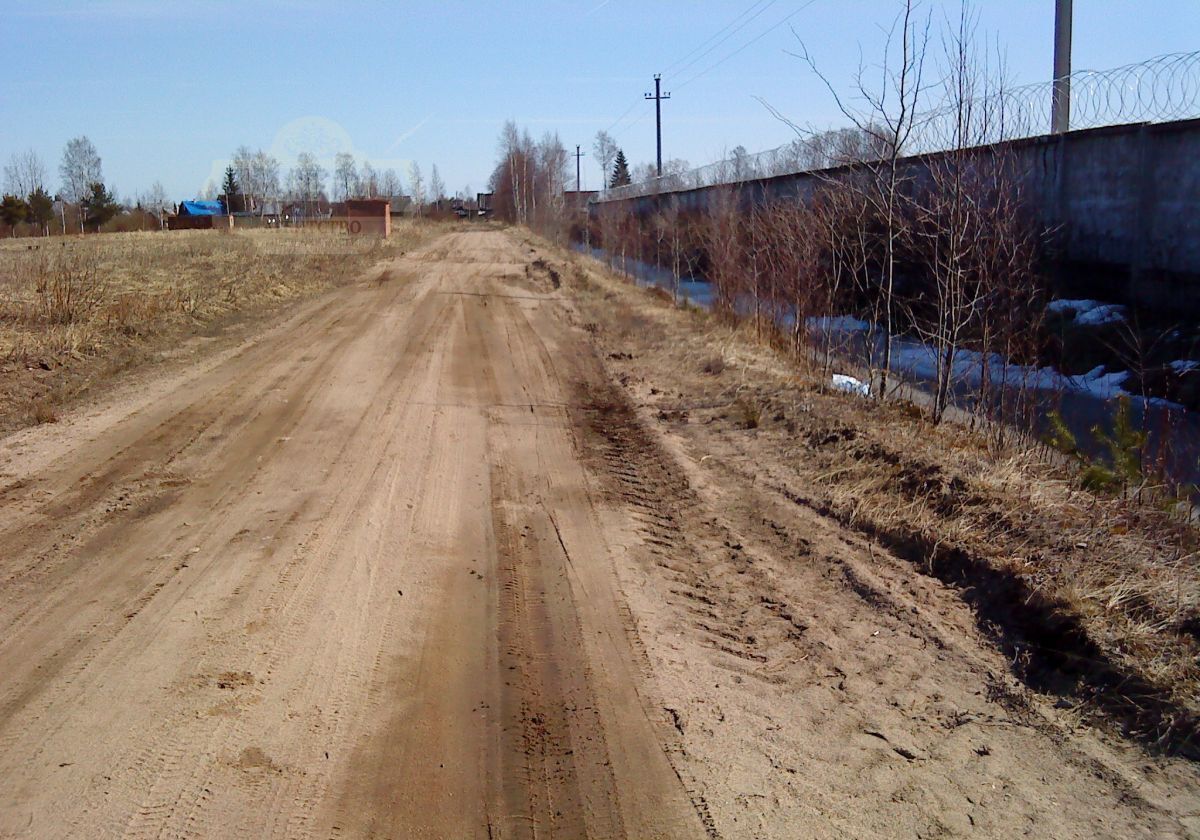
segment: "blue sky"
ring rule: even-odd
[[[306,147],[326,158],[343,149],[402,171],[409,160],[438,165],[449,192],[486,186],[502,121],[513,118],[536,134],[556,130],[567,147],[589,149],[596,130],[611,128],[633,163],[654,159],[653,104],[640,100],[659,71],[673,96],[664,106],[664,155],[707,164],[740,143],[752,151],[778,146],[793,136],[755,97],[761,97],[798,122],[826,128],[844,124],[829,95],[806,67],[785,51],[797,49],[795,29],[833,83],[846,91],[859,60],[876,61],[897,0],[581,0],[577,2],[363,2],[186,0],[67,0],[36,3],[3,1],[0,43],[7,71],[0,80],[0,161],[31,146],[44,158],[56,189],[58,161],[68,138],[88,134],[103,159],[105,177],[126,197],[160,180],[175,201],[196,194],[239,144],[275,150],[282,159]],[[1074,68],[1101,69],[1200,47],[1200,0],[1075,0]],[[975,0],[981,29],[1003,48],[1015,83],[1043,81],[1051,71],[1053,0]],[[936,23],[956,14],[957,3],[925,0]],[[711,37],[736,18],[746,24],[722,42]],[[599,167],[584,161],[585,187],[599,185]]]

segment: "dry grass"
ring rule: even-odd
[[[303,230],[192,231],[113,234],[63,238],[7,240],[0,247],[0,429],[54,420],[58,405],[82,389],[196,333],[215,329],[236,316],[266,312],[282,304],[352,280],[376,261],[405,252],[429,235],[428,227],[401,223],[387,242],[327,231]]]
[[[600,336],[615,335],[638,361],[638,369],[624,374],[673,392],[674,402],[734,408],[693,409],[688,429],[710,451],[727,451],[734,462],[754,464],[756,480],[875,539],[912,563],[915,570],[950,582],[974,608],[981,628],[1007,650],[1016,673],[1036,688],[1069,696],[1082,707],[1115,715],[1129,730],[1149,741],[1200,756],[1200,547],[1197,531],[1164,513],[1126,501],[1099,498],[1081,489],[1077,472],[1060,461],[1048,462],[1032,451],[991,452],[985,435],[949,424],[934,426],[902,402],[884,405],[833,392],[781,352],[758,341],[751,328],[671,308],[588,260],[577,259],[568,276],[588,275],[588,283],[579,284],[582,316],[601,323]],[[746,406],[753,407],[756,423],[746,423]]]

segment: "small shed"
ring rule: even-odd
[[[197,200],[186,200],[180,203],[179,216],[221,216],[225,215],[224,205],[219,201]]]
[[[388,199],[350,199],[344,202],[344,210],[346,218],[346,231],[351,234],[371,234],[389,238],[391,231],[391,207]]]
[[[180,202],[178,214],[168,219],[168,229],[173,230],[202,229],[219,229],[223,227],[232,227],[232,217],[227,215],[221,202],[214,201],[191,200]]]

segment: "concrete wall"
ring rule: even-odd
[[[1005,144],[1025,182],[1025,196],[1043,224],[1054,232],[1063,284],[1074,293],[1119,299],[1155,308],[1181,307],[1200,311],[1200,119],[1166,123],[1123,125],[1033,138]],[[843,168],[748,181],[742,185],[741,202],[807,197],[817,185],[850,170]],[[711,186],[675,193],[684,212],[705,210],[712,194],[729,186]],[[921,181],[937,154],[905,158],[907,173]],[[654,212],[663,195],[624,199],[639,215]]]

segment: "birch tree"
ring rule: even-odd
[[[22,153],[15,153],[11,156],[10,161],[4,168],[4,192],[25,199],[38,190],[46,187],[46,170],[41,158],[32,148]]]
[[[334,198],[343,201],[352,197],[358,193],[359,178],[355,160],[352,154],[344,152],[340,152],[335,155],[333,182]]]
[[[426,196],[425,191],[425,182],[419,165],[415,160],[409,163],[409,184],[414,210],[417,215],[422,214]]]
[[[430,198],[431,202],[440,203],[445,196],[446,186],[442,181],[442,175],[438,174],[438,164],[434,162],[432,170],[430,168]]]
[[[604,130],[597,132],[593,144],[593,153],[604,174],[603,187],[611,186],[610,180],[616,158],[619,150],[616,141]]]
[[[381,175],[379,181],[379,193],[382,197],[390,199],[398,197],[403,193],[403,187],[400,178],[394,169],[388,167]]]
[[[881,63],[872,71],[860,64],[853,80],[854,96],[864,104],[860,107],[851,106],[822,72],[806,48],[798,55],[824,84],[841,112],[865,138],[866,145],[879,155],[861,164],[868,173],[865,196],[874,207],[882,228],[882,251],[880,277],[882,357],[880,363],[878,396],[881,400],[887,396],[892,365],[893,337],[899,324],[896,285],[898,251],[907,234],[905,189],[911,178],[899,163],[922,120],[920,107],[925,95],[924,77],[930,25],[928,15],[922,22],[917,19],[914,0],[904,0],[903,8],[888,31]],[[772,112],[799,131],[797,125],[772,108]]]
[[[101,160],[94,146],[86,136],[80,136],[69,141],[65,147],[59,170],[62,181],[61,194],[66,201],[79,205],[91,195],[91,184],[96,183],[103,183]],[[84,232],[84,222],[83,213],[79,212],[80,232]]]
[[[364,198],[373,198],[379,195],[380,190],[379,185],[379,176],[376,170],[368,160],[364,160],[360,171],[358,195]]]

